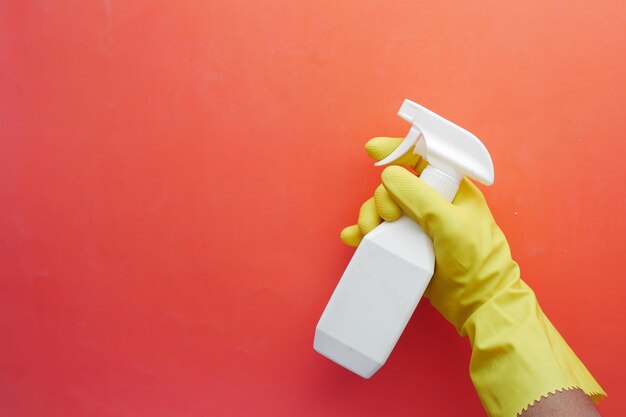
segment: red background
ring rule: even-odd
[[[339,229],[355,221],[358,208],[378,184],[378,173],[362,150],[366,139],[380,135],[403,136],[409,127],[395,115],[404,97],[413,99],[476,133],[490,150],[496,169],[496,184],[485,193],[527,280],[536,291],[545,311],[610,395],[600,407],[605,415],[618,415],[624,388],[624,250],[626,90],[626,2],[456,2],[290,1],[15,1],[1,2],[0,11],[0,416],[439,416],[484,415],[468,376],[469,345],[426,301],[420,305],[386,366],[369,381],[351,374],[312,351],[314,327],[353,250],[339,243]]]

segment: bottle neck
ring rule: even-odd
[[[420,179],[434,189],[445,199],[450,202],[452,202],[458,190],[460,184],[461,178],[457,178],[429,164],[423,171],[420,176]]]

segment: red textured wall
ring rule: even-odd
[[[368,138],[380,135],[404,136],[408,126],[395,115],[404,97],[420,102],[474,132],[488,147],[495,163],[496,183],[485,193],[528,282],[534,287],[545,311],[611,396],[599,407],[607,415],[619,415],[625,383],[624,251],[626,90],[626,3],[609,1],[550,2],[372,1],[16,1],[0,3],[0,416],[44,416],[440,416],[483,415],[468,375],[469,347],[426,301],[420,305],[387,365],[371,380],[362,380],[316,354],[312,348],[315,325],[353,250],[340,245],[339,229],[355,221],[359,205],[375,190],[379,174],[361,149]]]

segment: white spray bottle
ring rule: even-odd
[[[393,349],[423,294],[433,274],[435,259],[432,241],[419,226],[404,214],[398,221],[384,222],[364,237],[347,267],[317,325],[314,342],[314,350],[364,378],[370,378],[385,362]],[[455,196],[463,176],[467,176],[489,186],[494,182],[494,169],[489,153],[476,136],[429,110],[409,100],[405,100],[398,113],[400,117],[412,124],[409,133],[397,149],[375,165],[384,165],[394,161],[414,147],[414,153],[419,154],[430,163],[419,177],[438,192],[450,203]]]

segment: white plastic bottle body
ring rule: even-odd
[[[418,225],[405,215],[395,222],[384,222],[364,237],[344,273],[318,323],[315,334],[314,347],[316,351],[364,378],[369,378],[383,365],[392,351],[421,298],[433,274],[435,260],[432,241]]]

